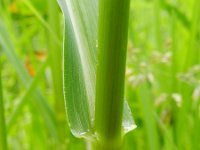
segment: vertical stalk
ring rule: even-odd
[[[7,150],[7,146],[6,131],[5,118],[4,113],[4,109],[3,96],[2,89],[1,74],[1,68],[2,70],[1,65],[1,61],[0,63],[0,149],[3,150]]]
[[[56,43],[55,42],[53,35],[49,33],[48,45],[50,56],[51,69],[52,73],[53,83],[54,92],[55,104],[55,110],[57,118],[57,122],[58,132],[60,139],[60,144],[58,145],[64,145],[60,147],[66,147],[66,145],[65,144],[67,131],[65,130],[66,128],[65,112],[64,103],[63,91],[62,84],[62,46]],[[59,8],[56,0],[49,0],[48,3],[48,22],[51,29],[59,39],[60,36],[60,30]]]
[[[177,38],[177,33],[176,18],[175,13],[173,10],[171,15],[172,15],[171,19],[172,17],[171,24],[171,29],[172,45],[172,66],[171,71],[173,72],[171,72],[173,77],[171,87],[172,85],[171,89],[172,89],[171,93],[174,92],[176,92],[177,88],[177,84],[176,77],[178,69],[178,59],[177,61],[178,55],[178,41],[176,40]]]
[[[160,18],[160,0],[154,0],[154,11],[155,19],[154,17],[155,25],[155,33],[156,47],[157,50],[162,51],[162,38],[161,33]]]
[[[197,44],[196,40],[197,38],[197,34],[199,29],[200,13],[199,4],[200,4],[199,0],[196,0],[194,1],[193,12],[191,24],[191,29],[189,38],[190,40],[189,39],[188,49],[186,53],[185,59],[184,70],[186,70],[192,66],[198,63],[199,55],[199,49],[198,49],[196,44]]]
[[[155,119],[155,115],[154,113],[155,111],[153,103],[151,96],[151,92],[150,85],[146,84],[140,86],[139,90],[138,91],[138,95],[140,100],[141,106],[144,116],[144,124],[146,128],[147,138],[149,146],[148,150],[158,150],[160,149],[159,140],[159,136],[157,128],[156,120]]]
[[[97,69],[96,92],[95,117],[95,128],[97,133],[98,139],[96,149],[109,150],[116,150],[121,149],[122,137],[121,133],[122,131],[122,115],[123,111],[124,91],[125,68],[126,62],[127,43],[128,29],[128,22],[129,14],[130,0],[100,0],[99,16],[98,29],[98,62]]]

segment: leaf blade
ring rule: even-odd
[[[65,19],[65,29],[64,50],[63,54],[64,58],[64,91],[66,107],[68,117],[68,121],[72,132],[75,136],[80,137],[92,132],[92,123],[94,111],[95,84],[96,56],[96,38],[97,32],[96,28],[97,20],[97,11],[95,10],[97,6],[97,0],[82,1],[60,0],[59,3],[63,12]],[[88,17],[91,13],[94,17]],[[89,9],[84,9],[87,7]]]

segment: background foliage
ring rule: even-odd
[[[199,24],[200,18],[200,0],[132,0],[131,5],[129,31],[128,55],[126,77],[126,97],[129,103],[138,128],[126,135],[124,142],[124,149],[131,150],[135,149],[140,150],[148,149],[153,150],[157,150],[161,149],[166,150],[196,150],[200,149],[199,139],[200,121],[199,103],[200,95],[200,68],[199,64],[200,52],[200,39],[199,34],[200,28]],[[2,72],[3,98],[5,109],[8,148],[16,150],[23,149],[44,150],[49,149],[86,149],[87,145],[85,141],[74,138],[71,134],[66,123],[62,92],[62,87],[61,62],[63,18],[56,2],[52,0],[0,0],[0,58],[3,65]]]

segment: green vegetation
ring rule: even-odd
[[[98,141],[97,147],[100,147],[101,150],[106,149],[117,150],[121,145],[122,116],[123,112],[124,94],[124,87],[125,73],[127,45],[128,29],[129,8],[130,4],[130,0],[119,0],[115,1],[111,0],[99,0],[99,12],[98,35],[98,47],[97,72],[96,83],[95,120],[95,130],[97,131]]]
[[[123,150],[200,150],[200,111],[200,37],[200,0],[194,0],[114,0],[58,0],[0,0],[0,150],[45,150],[49,149],[58,150],[86,150],[90,149]]]
[[[4,110],[5,112],[4,106],[3,95],[2,91],[3,87],[2,88],[1,73],[2,68],[1,63],[0,61],[0,63],[0,126],[1,124],[0,129],[0,149],[8,150],[7,149],[7,139],[6,135],[7,137],[6,131],[5,116]]]

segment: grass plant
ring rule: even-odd
[[[5,110],[4,106],[3,93],[2,78],[1,71],[2,73],[2,67],[1,56],[0,59],[0,126],[1,124],[0,129],[0,149],[5,150],[7,150],[7,135],[5,115]]]
[[[199,0],[176,0],[172,1],[164,0],[130,0],[58,0],[4,0],[0,0],[0,57],[2,64],[0,81],[0,149],[33,150],[59,149],[76,150],[102,149],[111,150],[145,150],[196,150],[200,149],[200,117],[199,113],[200,99],[200,67],[199,63],[200,35],[200,23]]]

